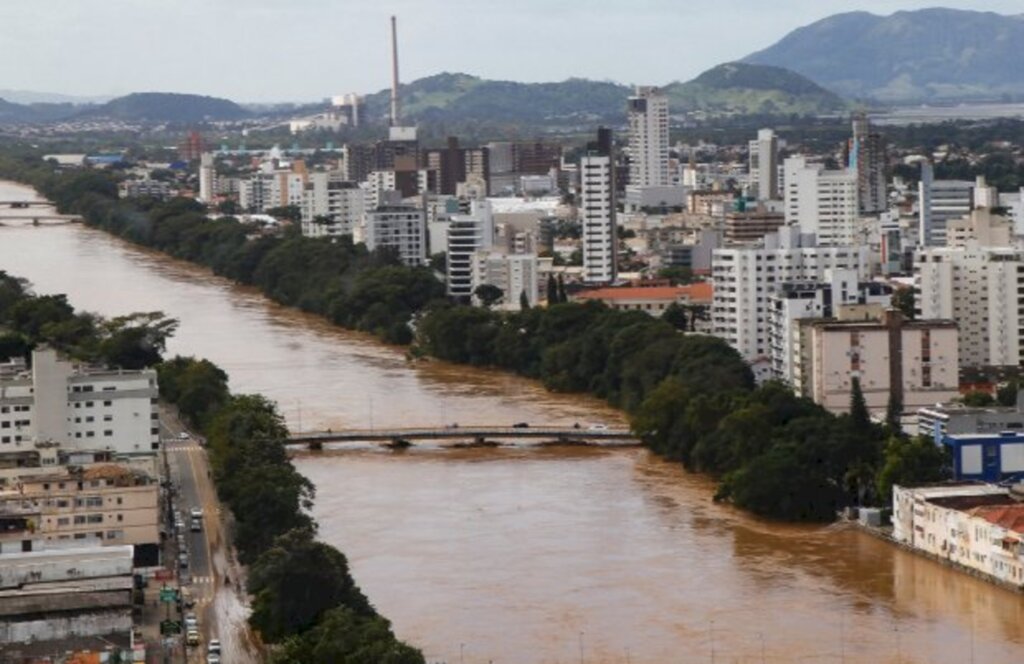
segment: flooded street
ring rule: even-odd
[[[763,522],[711,502],[713,484],[636,448],[425,449],[398,453],[368,450],[299,455],[296,466],[317,485],[316,514],[323,538],[348,554],[357,581],[401,637],[422,648],[430,661],[493,663],[835,662],[996,663],[1020,661],[1024,637],[1024,598],[901,551],[851,528],[787,526]],[[279,306],[195,267],[135,248],[82,225],[0,227],[0,269],[30,280],[39,293],[66,293],[75,307],[113,316],[139,310],[162,310],[182,322],[169,352],[207,357],[229,372],[233,390],[259,392],[277,401],[294,429],[470,424],[622,423],[621,415],[590,398],[550,394],[537,384],[507,375],[434,362],[409,363],[403,352]],[[12,198],[10,185],[0,185],[0,198]]]

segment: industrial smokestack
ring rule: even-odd
[[[398,47],[397,36],[397,21],[395,16],[391,16],[392,46],[392,79],[391,102],[390,124],[394,127],[399,126],[399,99],[398,95],[399,81]]]

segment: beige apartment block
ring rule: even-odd
[[[800,358],[804,380],[809,382],[809,393],[815,402],[834,412],[848,412],[854,377],[858,379],[869,410],[882,413],[887,407],[891,394],[895,392],[907,411],[958,397],[958,339],[956,322],[948,320],[907,321],[895,310],[886,311],[880,319],[852,320],[843,318],[859,308],[847,309],[841,306],[839,320],[818,320],[802,321]]]

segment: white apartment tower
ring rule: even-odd
[[[615,280],[617,273],[617,240],[615,183],[614,172],[615,166],[611,150],[611,129],[600,128],[598,134],[598,140],[588,145],[586,153],[580,159],[579,173],[580,181],[579,212],[582,230],[584,280],[589,283],[609,283]]]
[[[847,170],[827,171],[819,164],[809,164],[803,156],[795,156],[785,160],[785,220],[788,225],[798,225],[802,234],[814,234],[819,246],[846,246],[854,243],[855,230],[858,217],[858,181],[856,173]]]
[[[788,282],[823,282],[832,274],[853,274],[858,281],[866,279],[869,250],[864,246],[819,247],[809,236],[801,236],[797,228],[789,227],[765,236],[761,244],[715,249],[712,258],[713,297],[712,312],[712,328],[715,335],[727,341],[748,361],[767,359],[769,355],[770,296]]]
[[[345,181],[341,173],[315,172],[310,174],[305,188],[302,209],[302,235],[310,237],[353,235],[357,226],[362,220],[366,206],[367,192],[356,183]]]
[[[203,153],[200,160],[199,175],[199,200],[205,204],[210,204],[214,201],[216,194],[216,175],[214,157],[213,153]]]
[[[488,249],[494,245],[495,231],[493,214],[490,203],[485,200],[473,200],[469,215],[454,214],[450,216],[447,233],[447,284],[448,294],[453,297],[468,299],[472,296],[474,285],[473,279],[474,265],[478,252]]]
[[[389,248],[395,251],[402,262],[409,266],[420,266],[426,264],[426,233],[425,214],[422,209],[410,206],[397,205],[393,206],[382,206],[366,213],[364,222],[363,239],[368,249]]]
[[[779,150],[777,137],[772,129],[760,129],[756,140],[749,141],[749,164],[748,168],[749,182],[753,194],[760,201],[779,199]]]
[[[630,186],[655,187],[667,186],[671,184],[669,172],[669,107],[667,97],[656,87],[637,87],[634,96],[629,97],[628,108],[630,159]]]
[[[1024,327],[1021,322],[1024,303],[1024,266],[1024,253],[1009,247],[983,247],[971,242],[967,247],[935,247],[919,250],[915,256],[916,314],[919,319],[951,319],[958,322],[960,361],[962,367],[1017,366],[1021,364]]]

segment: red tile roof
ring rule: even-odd
[[[592,299],[612,301],[617,300],[688,300],[700,303],[710,303],[712,299],[713,287],[710,282],[700,282],[683,286],[626,287],[604,288],[581,292],[578,297],[582,299]]]
[[[1015,504],[1011,505],[976,507],[969,512],[974,516],[978,516],[995,525],[1000,526],[1016,533],[1020,533],[1024,534],[1024,504]]]

